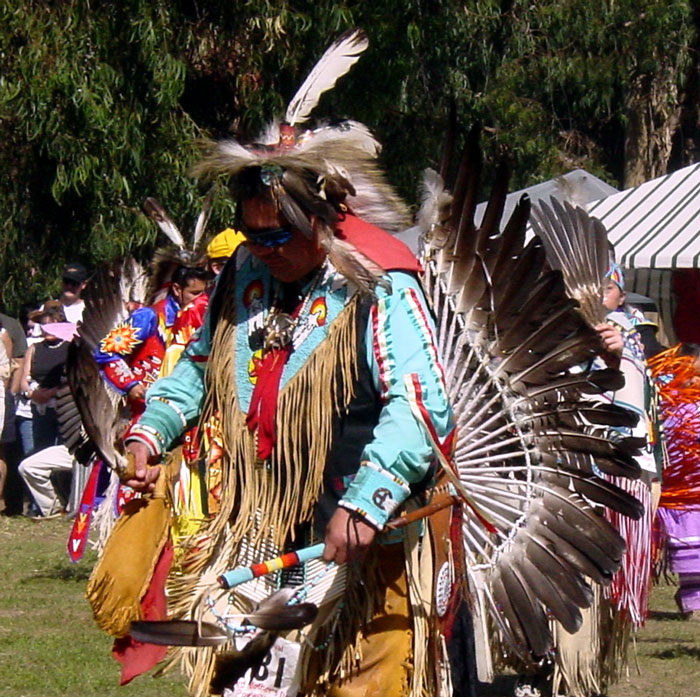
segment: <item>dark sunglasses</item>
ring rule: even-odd
[[[280,227],[264,228],[256,230],[248,230],[245,226],[241,226],[241,231],[248,241],[256,245],[266,247],[274,247],[281,246],[288,243],[291,239],[293,233],[292,226],[288,225]]]

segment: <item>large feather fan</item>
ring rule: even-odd
[[[126,320],[132,303],[145,304],[148,279],[147,271],[132,258],[102,267],[94,276],[84,293],[85,308],[82,321],[78,328],[78,336],[70,346],[66,369],[69,391],[65,391],[58,399],[58,415],[63,437],[70,451],[77,452],[77,458],[84,462],[92,450],[113,469],[120,469],[124,464],[120,438],[128,422],[125,399],[105,385],[93,356],[94,350],[113,327]]]
[[[531,222],[533,230],[543,243],[550,266],[561,271],[569,295],[579,302],[581,312],[593,327],[605,320],[606,311],[601,301],[603,289],[602,285],[610,264],[610,251],[606,229],[598,219],[590,216],[583,209],[573,206],[567,201],[561,202],[551,196],[550,203],[541,201],[532,208]]]
[[[616,370],[591,371],[587,366],[600,347],[598,336],[580,314],[577,302],[569,298],[561,271],[546,267],[544,243],[538,238],[524,244],[530,205],[524,196],[501,231],[501,220],[507,189],[507,169],[500,169],[481,227],[474,225],[481,161],[476,132],[472,132],[457,172],[450,217],[444,214],[445,192],[437,186],[434,172],[426,192],[421,220],[425,241],[420,253],[425,260],[424,288],[437,318],[437,338],[458,427],[453,467],[445,463],[446,474],[465,500],[462,526],[470,586],[482,610],[488,608],[505,641],[527,662],[536,662],[552,648],[547,611],[572,633],[581,626],[581,612],[593,599],[586,577],[597,583],[607,584],[619,566],[626,546],[620,536],[599,512],[602,505],[637,519],[643,513],[638,500],[596,475],[594,464],[603,472],[637,478],[640,470],[633,457],[638,442],[630,440],[613,443],[604,436],[609,425],[634,425],[637,417],[623,409],[595,402],[593,396],[621,385],[622,375]]]

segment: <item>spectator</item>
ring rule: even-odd
[[[59,436],[54,397],[61,382],[70,342],[51,333],[54,325],[67,323],[60,301],[48,301],[43,308],[30,314],[30,319],[39,323],[44,338],[30,347],[27,352],[20,384],[22,394],[32,402],[32,421],[33,449],[36,451],[56,444]],[[50,330],[47,325],[53,325]]]
[[[19,462],[31,452],[23,449],[21,440],[19,411],[22,401],[20,383],[28,341],[26,337],[26,325],[28,312],[37,308],[36,304],[22,306],[19,321],[0,312],[1,323],[9,333],[13,346],[9,387],[5,393],[5,418],[1,441],[2,456],[7,466],[7,476],[4,493],[5,503],[4,515],[17,515],[23,512],[25,496],[25,488],[18,472]],[[28,419],[24,432],[28,432],[31,442],[31,413],[29,403],[26,402],[24,417]],[[38,337],[31,341],[39,341]]]
[[[84,308],[84,302],[80,296],[86,285],[88,274],[86,269],[81,263],[68,263],[64,268],[62,276],[62,290],[59,299],[62,305],[66,320],[75,324],[81,321]]]
[[[25,458],[34,452],[31,402],[22,391],[21,386],[22,370],[20,369],[13,375],[13,383],[17,382],[14,391],[16,396],[15,417],[15,429],[18,437],[21,456],[20,460]],[[43,336],[34,336],[33,332],[35,325],[40,333],[39,326],[30,317],[30,313],[35,316],[36,304],[24,304],[20,310],[19,320],[26,336],[26,345],[30,347],[34,344],[43,341]]]
[[[228,260],[234,253],[240,244],[246,240],[243,234],[231,228],[227,228],[212,239],[207,247],[207,263],[210,270],[215,276],[219,274]]]
[[[0,323],[0,424],[4,424],[5,410],[5,393],[8,387],[11,372],[12,342],[6,329]],[[0,450],[0,511],[5,510],[4,493],[5,483],[7,475],[7,467],[4,457],[4,453]],[[2,431],[4,434],[4,426]]]
[[[32,402],[32,434],[35,453],[22,461],[18,470],[43,518],[59,514],[62,508],[51,478],[52,473],[72,471],[73,459],[61,441],[55,404],[55,395],[62,381],[69,345],[76,325],[66,322],[61,301],[48,301],[42,309],[29,314],[29,319],[39,322],[44,339],[28,348],[21,384],[22,392]]]

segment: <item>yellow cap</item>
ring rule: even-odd
[[[227,228],[218,234],[212,239],[207,247],[207,256],[211,259],[231,257],[237,248],[245,239],[243,234],[231,228]]]

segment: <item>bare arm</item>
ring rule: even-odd
[[[18,394],[21,390],[21,383],[23,375],[26,355],[15,359],[17,368],[13,371],[11,379],[10,391],[14,394]]]
[[[29,384],[30,372],[34,350],[34,344],[28,348],[23,361],[19,384],[19,391],[25,393],[29,391]]]
[[[0,338],[2,341],[5,348],[7,357],[11,362],[13,353],[13,346],[12,341],[9,334],[5,329],[0,332]]]

